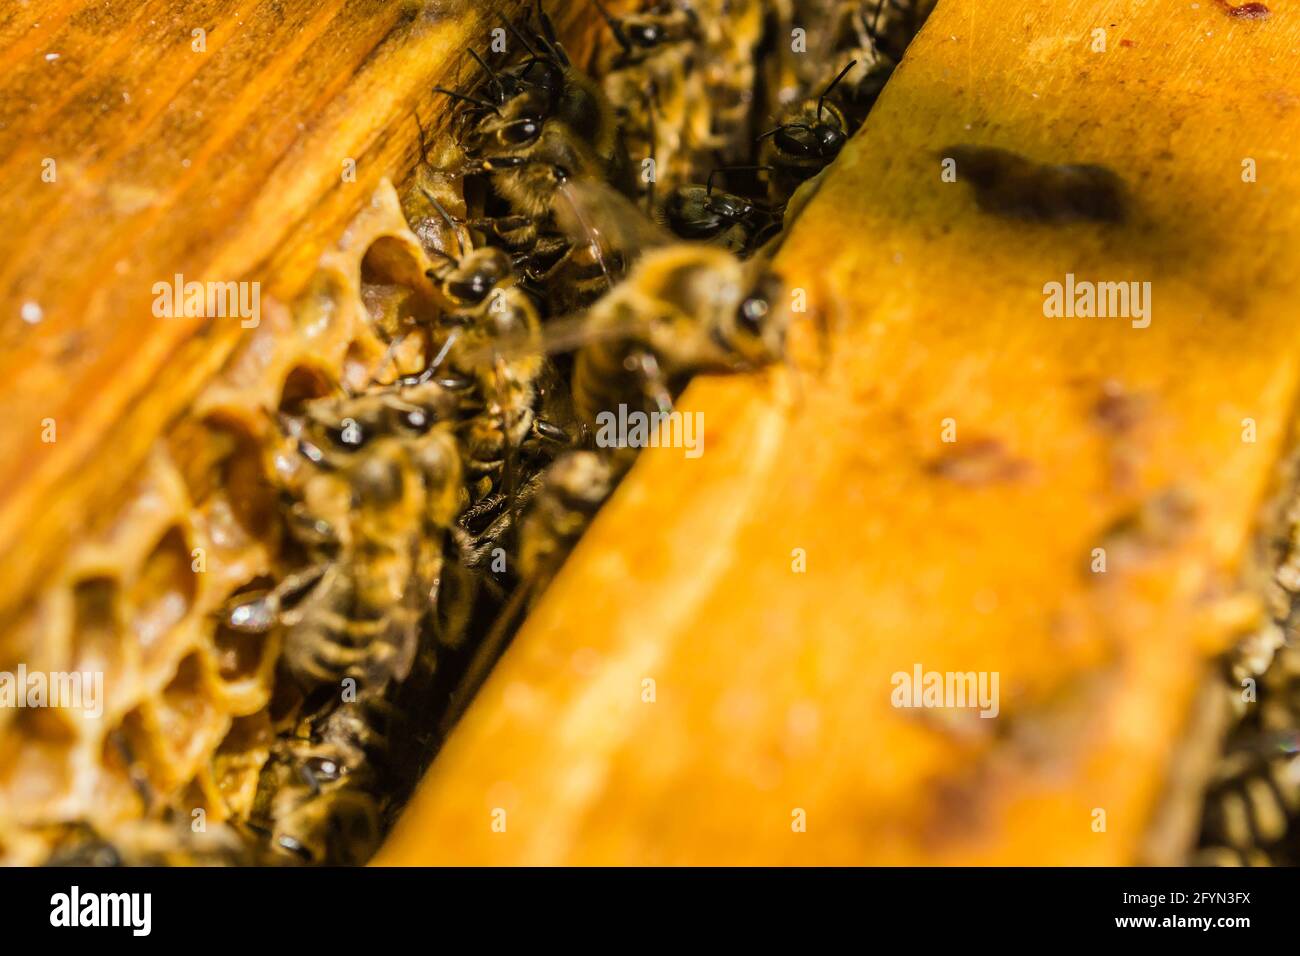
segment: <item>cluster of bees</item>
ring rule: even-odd
[[[246,634],[280,636],[282,669],[299,694],[262,774],[252,814],[238,824],[239,846],[210,839],[206,862],[356,863],[374,853],[406,777],[418,773],[507,640],[633,460],[636,449],[595,446],[595,418],[604,410],[666,411],[692,375],[751,371],[783,359],[791,296],[769,264],[785,223],[861,123],[933,2],[918,0],[642,0],[617,13],[592,0],[607,32],[589,74],[571,60],[539,1],[524,22],[499,25],[509,42],[467,51],[480,78],[473,88],[438,90],[457,105],[451,140],[432,162],[427,143],[407,210],[432,262],[425,291],[438,308],[404,315],[382,333],[393,345],[365,390],[310,399],[279,413],[272,463],[294,567],[270,588],[238,594],[223,612],[223,627]],[[131,862],[138,853],[89,839],[75,852],[83,859]],[[459,660],[454,686],[446,686],[447,659]],[[403,367],[402,354],[419,355],[419,367]]]
[[[1198,850],[1192,862],[1199,865],[1234,866],[1300,866],[1300,662],[1300,647],[1289,636],[1294,632],[1300,587],[1300,505],[1294,501],[1283,519],[1284,531],[1271,541],[1277,568],[1267,591],[1271,613],[1269,623],[1240,644],[1224,661],[1223,690],[1232,717],[1223,755],[1215,767],[1206,790]]]
[[[746,372],[783,359],[791,300],[770,263],[785,228],[867,114],[934,0],[639,0],[617,13],[591,0],[607,31],[589,74],[569,59],[540,3],[523,24],[504,22],[506,55],[468,50],[480,78],[472,88],[439,90],[458,105],[452,137],[431,164],[427,147],[406,208],[433,264],[426,277],[435,310],[411,313],[382,332],[393,345],[365,391],[314,398],[279,414],[271,460],[294,566],[275,586],[238,595],[223,612],[225,628],[280,638],[282,668],[296,692],[247,819],[197,836],[146,822],[108,840],[88,831],[59,850],[55,863],[358,863],[372,855],[395,808],[500,652],[522,613],[537,599],[634,459],[635,449],[594,445],[597,415],[618,408],[665,412],[693,374]],[[1235,689],[1247,673],[1261,679],[1262,702],[1240,716],[1238,739],[1208,790],[1198,863],[1296,862],[1291,823],[1300,807],[1300,783],[1288,771],[1300,742],[1295,696],[1300,657],[1276,642],[1231,664]],[[414,338],[419,367],[404,367],[397,355]]]

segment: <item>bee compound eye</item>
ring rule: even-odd
[[[524,145],[537,139],[541,130],[541,124],[539,120],[532,118],[525,118],[511,123],[502,128],[500,136],[503,143],[509,145]]]
[[[344,418],[338,425],[329,429],[327,434],[331,442],[338,448],[350,450],[358,449],[364,446],[369,436],[359,423],[353,418]]]
[[[770,304],[766,298],[758,295],[751,295],[744,300],[738,310],[738,321],[741,326],[753,334],[759,334],[770,311]]]
[[[828,126],[820,126],[817,132],[818,142],[824,154],[833,155],[841,149],[846,140],[844,132],[836,127]]]
[[[448,283],[447,289],[451,296],[461,302],[472,303],[481,302],[492,288],[494,284],[491,278],[480,273],[476,273],[467,278],[453,281]]]
[[[428,429],[431,423],[431,416],[424,408],[412,408],[401,412],[400,419],[403,426],[413,431],[422,432]]]
[[[801,157],[813,155],[816,151],[816,147],[806,129],[800,128],[786,127],[777,132],[774,138],[777,149],[787,154]]]
[[[308,760],[308,766],[311,772],[318,780],[329,781],[335,780],[343,775],[343,768],[337,761],[329,757],[313,757]]]
[[[639,46],[647,48],[658,45],[663,39],[663,31],[659,24],[649,23],[634,27],[630,32],[632,41]]]

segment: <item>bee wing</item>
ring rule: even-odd
[[[606,260],[617,252],[628,262],[645,250],[674,243],[674,237],[647,217],[633,202],[603,181],[588,179],[569,179],[559,187],[554,205],[555,220],[564,233],[575,243],[590,243]]]
[[[508,360],[529,355],[553,355],[576,350],[589,343],[600,340],[614,340],[633,337],[647,329],[650,324],[642,320],[596,324],[590,323],[584,314],[548,320],[542,329],[540,342],[524,334],[501,337],[490,343],[465,351],[461,359],[470,364],[484,363],[501,359]]]

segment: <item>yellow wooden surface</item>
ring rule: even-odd
[[[943,0],[869,119],[799,223],[779,262],[830,325],[826,367],[810,362],[795,384],[780,375],[696,382],[683,404],[706,415],[706,454],[693,461],[670,449],[647,453],[522,631],[436,762],[377,862],[410,863],[1122,863],[1171,857],[1148,843],[1207,655],[1252,621],[1251,582],[1241,584],[1255,525],[1285,443],[1297,384],[1296,294],[1300,289],[1300,3],[1277,0],[1267,21],[1232,20],[1219,3]],[[943,148],[960,143],[1003,146],[1041,161],[1106,163],[1124,180],[1132,205],[1123,225],[1031,225],[978,211],[969,184],[940,182]],[[1000,717],[891,707],[891,674],[923,668],[1000,673]],[[1069,273],[1094,281],[1151,281],[1153,321],[1044,318],[1042,286]],[[1091,574],[1092,550],[1106,548],[1107,574]],[[1241,181],[1245,157],[1257,161],[1258,183]],[[806,573],[792,572],[792,549],[806,551]],[[1107,52],[1091,51],[1095,28],[1106,29]],[[1257,441],[1243,442],[1244,418],[1256,422]],[[958,441],[940,440],[949,417]]]

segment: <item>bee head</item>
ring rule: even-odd
[[[789,320],[789,312],[785,305],[786,293],[784,285],[776,274],[764,267],[753,279],[736,305],[729,322],[725,322],[720,330],[729,347],[746,363],[758,366],[777,360],[785,354],[785,338]]]
[[[813,159],[828,163],[837,156],[847,140],[844,129],[834,116],[827,121],[820,121],[813,124],[796,123],[784,125],[773,132],[773,143],[779,153],[794,160]]]
[[[664,218],[675,233],[689,239],[710,239],[727,226],[743,218],[746,201],[730,194],[709,191],[704,185],[685,185],[673,191],[666,200],[663,209]]]
[[[483,247],[474,250],[460,260],[456,267],[442,276],[442,288],[448,298],[459,305],[477,305],[484,301],[496,286],[511,276],[512,268],[509,256],[501,250],[493,247]]]

